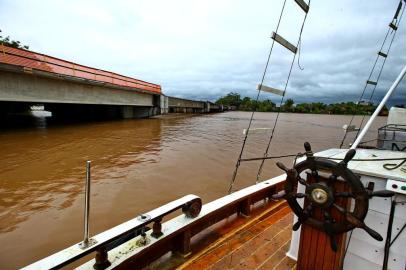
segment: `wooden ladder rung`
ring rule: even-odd
[[[375,85],[376,87],[377,84],[378,83],[373,81],[367,80],[366,84],[367,83],[368,84]]]
[[[287,49],[296,54],[297,50],[297,48],[292,44],[285,39],[276,33],[274,31],[271,38],[273,39],[281,45],[283,46]]]
[[[247,133],[248,131],[249,133],[250,134],[263,133],[268,131],[272,129],[270,128],[250,128],[249,130],[245,129],[243,129],[243,135],[246,135]]]
[[[389,25],[389,27],[390,27],[394,30],[396,31],[398,28],[392,21]]]
[[[295,0],[295,1],[299,6],[305,13],[308,13],[309,9],[309,7],[307,3],[306,3],[302,0]]]
[[[274,88],[259,84],[257,86],[257,90],[263,91],[266,92],[271,93],[282,96],[284,95],[284,91],[282,90],[281,90]]]
[[[355,125],[344,125],[343,128],[346,132],[352,132],[359,131],[359,127],[358,129]]]
[[[366,101],[361,101],[357,103],[357,105],[364,106],[369,106],[374,105],[370,102]]]

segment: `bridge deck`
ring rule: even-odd
[[[111,72],[89,67],[50,56],[26,50],[18,49],[2,45],[0,45],[0,63],[10,65],[21,67],[24,72],[31,73],[35,70],[52,73],[56,75],[80,78],[85,80],[106,83],[155,93],[160,94],[161,92],[161,86],[156,84],[151,83],[125,76]]]

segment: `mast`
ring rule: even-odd
[[[405,75],[406,73],[406,64],[404,67],[382,100],[368,121],[353,144],[352,145],[350,149],[356,149],[358,145],[361,141],[379,113],[382,109],[385,104],[396,88]]]

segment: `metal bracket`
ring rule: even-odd
[[[87,242],[84,241],[78,244],[78,246],[82,249],[86,249],[96,244],[98,242],[95,239],[91,238],[89,238]]]
[[[30,67],[23,67],[23,71],[24,73],[33,74],[33,69]]]
[[[139,214],[141,215],[137,216],[137,220],[142,222],[146,222],[150,220],[151,220],[151,216],[147,214]]]

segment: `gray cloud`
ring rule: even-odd
[[[256,96],[255,85],[260,82],[271,41],[270,34],[275,29],[282,2],[262,0],[252,1],[213,0],[201,1],[176,0],[172,1],[95,1],[57,1],[45,0],[40,2],[32,0],[24,1],[0,0],[2,11],[0,23],[3,33],[30,45],[30,49],[87,65],[116,72],[160,84],[167,95],[212,100],[231,91],[236,91],[251,97]],[[331,102],[355,100],[359,96],[399,0],[381,1],[350,1],[331,1],[313,1],[303,35],[300,62],[305,69],[301,71],[295,62],[291,81],[288,86],[287,96],[298,102],[316,101]],[[406,25],[402,22],[376,92],[376,98],[381,97],[390,85],[406,62],[405,46],[406,42]],[[283,89],[292,55],[276,44],[264,84]],[[287,1],[286,11],[279,32],[292,43],[296,43],[303,13],[293,1]],[[390,103],[406,103],[406,83],[402,82]],[[262,94],[260,98],[278,99],[268,94]]]

